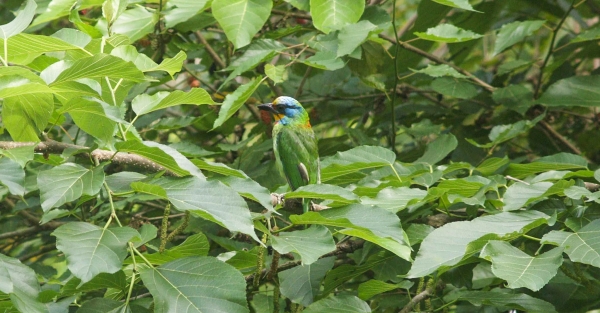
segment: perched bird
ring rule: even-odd
[[[320,179],[319,158],[317,144],[317,140],[310,124],[308,113],[296,99],[286,96],[282,96],[275,99],[272,103],[262,104],[258,106],[259,109],[270,112],[273,116],[275,123],[273,129],[273,145],[277,164],[281,171],[284,175],[292,191],[302,186],[319,183]],[[310,199],[303,199],[303,211],[308,212],[310,205]]]

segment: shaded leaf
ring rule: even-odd
[[[235,113],[239,110],[250,97],[258,87],[262,81],[261,76],[255,78],[249,82],[237,88],[234,92],[229,94],[226,96],[220,109],[218,118],[215,121],[213,125],[213,129],[219,127]]]
[[[340,295],[326,298],[318,301],[312,304],[302,312],[309,313],[319,313],[323,312],[334,313],[364,313],[371,312],[371,309],[367,303],[355,296],[345,295]]]
[[[25,194],[25,172],[21,166],[16,162],[6,157],[2,157],[0,160],[0,183],[8,187],[10,194],[22,196]]]
[[[435,139],[434,141],[428,144],[424,155],[418,159],[413,163],[425,163],[433,165],[439,162],[445,158],[449,154],[457,148],[458,142],[455,136],[451,134],[444,134]]]
[[[419,70],[411,70],[416,73],[420,73],[428,75],[432,77],[438,77],[449,76],[457,78],[466,78],[468,77],[460,73],[456,70],[450,66],[445,64],[434,65],[432,64],[428,64],[427,67]]]
[[[370,146],[361,146],[342,152],[338,152],[333,156],[323,159],[321,163],[321,181],[324,182],[328,181],[336,177],[356,172],[364,169],[381,167],[387,165],[392,166],[396,158],[395,154],[390,150],[382,147]]]
[[[367,205],[372,205],[380,207],[394,213],[406,208],[407,205],[414,201],[423,199],[427,195],[427,191],[415,188],[403,187],[387,187],[379,192],[375,198],[361,197],[361,203]]]
[[[83,194],[90,195],[94,195],[98,193],[104,182],[104,172],[103,167],[99,166],[91,169],[87,169],[77,164],[71,163],[66,163],[48,170],[42,171],[38,174],[37,181],[40,191],[41,205],[43,210],[47,211],[52,208],[60,206],[66,203],[80,198]]]
[[[377,29],[377,26],[368,21],[364,20],[354,24],[350,24],[341,29],[338,35],[339,45],[337,51],[337,57],[339,57],[350,54],[363,43],[365,42],[371,33]]]
[[[326,227],[319,225],[314,225],[309,228],[304,230],[298,230],[291,232],[283,232],[279,233],[279,236],[272,236],[271,240],[273,248],[282,254],[293,252],[300,254],[302,260],[302,264],[307,265],[314,263],[323,255],[336,249],[336,246],[331,233]]]
[[[298,303],[304,306],[310,305],[318,295],[321,283],[327,272],[332,269],[334,265],[335,257],[329,257],[320,259],[313,263],[301,265],[278,273],[281,294],[295,303]]]
[[[442,77],[434,80],[431,84],[432,89],[437,92],[443,95],[457,98],[462,99],[469,99],[474,97],[477,93],[477,88],[467,81],[466,80],[448,77]]]
[[[522,293],[514,294],[492,291],[461,291],[457,293],[449,295],[448,298],[463,300],[467,301],[477,306],[487,305],[501,308],[501,310],[516,309],[523,310],[527,312],[538,313],[555,313],[556,311],[553,305],[543,300],[538,299]]]
[[[392,284],[384,282],[379,280],[372,279],[360,284],[358,288],[358,297],[363,300],[367,300],[379,294],[401,288],[404,289],[409,289],[415,283],[408,281],[403,281],[397,284]]]
[[[167,263],[155,268],[140,268],[140,274],[144,283],[154,298],[154,310],[158,313],[174,312],[219,313],[223,312],[234,313],[244,313],[249,312],[246,300],[246,283],[242,274],[233,267],[212,257],[187,257]]]
[[[556,274],[558,269],[563,261],[562,253],[564,249],[556,248],[537,256],[532,257],[508,243],[503,241],[489,241],[484,247],[480,253],[480,257],[492,262],[492,271],[498,277],[504,279],[508,282],[508,288],[514,289],[524,287],[534,291],[538,291],[548,283]]]
[[[507,48],[519,42],[525,38],[531,35],[541,27],[546,22],[543,20],[530,20],[526,21],[518,21],[506,24],[502,26],[498,33],[494,49],[494,54],[497,54],[503,51]]]
[[[34,158],[34,149],[35,145],[30,145],[22,146],[4,150],[5,149],[0,149],[0,155],[3,155],[18,163],[23,169],[26,164]]]
[[[0,292],[9,295],[11,301],[16,308],[21,312],[43,313],[48,312],[44,305],[38,299],[40,288],[35,272],[30,268],[22,264],[19,260],[0,254]]]
[[[74,276],[80,279],[82,284],[87,282],[100,273],[114,273],[120,270],[124,259],[127,255],[127,242],[134,237],[139,236],[137,231],[129,227],[102,228],[93,224],[82,222],[70,222],[59,227],[51,234],[57,237],[57,249],[63,252],[67,259],[67,266]]]
[[[595,107],[600,106],[600,90],[593,88],[589,88],[589,86],[597,86],[600,82],[600,75],[593,75],[591,76],[575,76],[559,80],[548,87],[547,89],[538,100],[539,103],[549,106],[568,107],[578,106],[587,107]]]
[[[444,5],[456,8],[458,8],[470,11],[479,12],[475,10],[474,10],[472,6],[470,5],[468,0],[431,0],[438,3]]]
[[[341,203],[351,203],[358,202],[358,196],[357,196],[349,190],[338,186],[333,185],[321,184],[308,184],[310,185],[303,186],[299,188],[294,191],[286,193],[285,196],[286,199],[303,198],[320,199],[329,200]]]

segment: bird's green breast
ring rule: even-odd
[[[273,129],[274,149],[278,165],[286,178],[292,190],[308,184],[316,184],[319,180],[319,163],[317,141],[314,132],[308,123],[308,119],[304,120],[298,119],[286,124],[280,123],[275,124]],[[304,166],[308,175],[308,182],[299,167],[300,163]]]

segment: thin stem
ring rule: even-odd
[[[125,307],[128,307],[129,302],[131,297],[133,288],[135,281],[137,269],[137,264],[135,258],[135,254],[133,250],[133,245],[130,241],[129,244],[129,248],[130,254],[132,258],[133,264],[132,276],[129,288],[127,297],[125,303]]]
[[[143,256],[144,255],[140,253],[142,252],[140,252],[134,247],[133,246],[133,251],[139,256],[140,256],[145,263],[152,268],[154,268],[154,267],[150,261]]]
[[[117,216],[113,201],[112,197],[112,193],[106,181],[104,181],[104,186],[108,196],[111,210],[111,215],[109,218],[109,223],[105,226],[105,230],[113,217],[117,222],[117,224],[121,227],[122,225]]]
[[[395,152],[396,150],[396,125],[395,102],[397,97],[397,93],[393,92],[391,100],[391,127],[390,142],[391,150]],[[397,43],[395,46],[394,59],[393,58],[394,67],[394,92],[398,82],[398,68],[397,61],[399,46]],[[394,31],[395,41],[399,42],[398,32],[396,26],[396,0],[393,0],[392,11],[392,24]]]
[[[522,237],[532,240],[536,241],[541,242],[541,239],[534,237],[524,234],[523,233]]]
[[[536,84],[534,95],[534,99],[538,99],[540,90],[542,85],[544,70],[550,58],[555,51],[553,47],[554,47],[555,42],[558,32],[562,26],[562,25],[574,7],[575,0],[573,0],[570,7],[567,10],[557,25],[553,30],[550,45],[548,51],[542,64],[540,68],[540,71],[538,75],[537,86]]]
[[[7,67],[8,65],[8,53],[7,44],[8,38],[7,38],[3,40],[4,58],[1,58],[0,56],[0,59],[4,66]]]

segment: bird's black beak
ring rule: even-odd
[[[272,113],[277,113],[277,111],[273,108],[272,103],[265,103],[267,104],[262,104],[258,105],[258,108],[261,110],[268,111]]]

